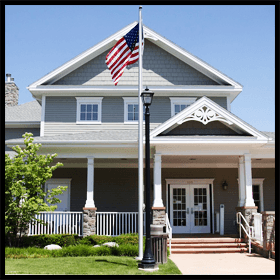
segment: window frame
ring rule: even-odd
[[[139,105],[138,102],[138,97],[122,97],[124,101],[124,123],[127,124],[134,124],[138,123],[138,120],[128,120],[128,105]],[[145,120],[144,105],[143,106],[143,121]],[[139,115],[139,110],[138,112],[138,117]]]
[[[196,97],[183,97],[185,98],[179,97],[169,97],[169,98],[171,102],[171,116],[172,118],[175,114],[175,105],[184,105],[189,106],[194,103],[197,99]]]
[[[76,104],[77,102],[76,124],[101,124],[102,108],[102,101],[103,97],[75,97],[77,101]],[[97,105],[98,107],[98,112],[97,116],[98,116],[97,120],[82,120],[80,119],[81,107],[82,104],[91,105]]]
[[[264,209],[263,190],[263,182],[265,178],[252,178],[252,197],[253,195],[253,185],[258,185],[259,187],[259,196],[260,208],[258,212],[260,213],[265,210]]]

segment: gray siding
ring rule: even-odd
[[[138,170],[133,168],[113,168],[109,169],[101,168],[96,168],[94,172],[94,198],[97,211],[138,211]],[[176,178],[215,178],[213,190],[214,196],[214,212],[219,210],[219,204],[225,204],[225,234],[232,234],[236,233],[236,227],[234,224],[236,212],[236,208],[238,201],[238,168],[225,168],[221,169],[207,168],[199,169],[185,168],[162,168],[162,198],[165,207],[167,203],[165,179]],[[62,168],[54,171],[53,178],[72,178],[71,185],[71,211],[81,211],[85,204],[87,188],[87,168],[73,168],[67,169]],[[264,183],[264,211],[275,211],[275,169],[271,168],[262,169],[252,169],[252,174],[253,178],[265,178]],[[153,200],[153,168],[151,171],[151,204]],[[222,183],[226,178],[229,187],[226,191],[222,189]]]
[[[145,43],[143,59],[143,71],[142,73],[144,85],[217,85],[217,83],[180,60],[157,46],[150,41],[146,39]],[[53,84],[58,85],[105,85],[112,86],[114,85],[109,71],[105,62],[105,58],[110,49],[108,49],[97,57],[75,70],[58,81]],[[138,85],[138,61],[137,63],[130,65],[124,72],[118,84],[119,85]]]
[[[124,119],[124,101],[122,97],[104,97],[102,101],[102,125],[76,125],[76,97],[46,97],[45,122],[45,130],[44,132],[45,136],[50,135],[69,133],[80,133],[90,131],[96,129],[110,129],[114,128],[125,129],[129,129],[133,128],[137,129],[137,125],[123,125]],[[164,122],[171,117],[171,105],[169,97],[155,97],[150,108],[151,116],[151,128],[155,127],[159,124]],[[209,98],[223,107],[226,108],[226,98],[220,97]]]
[[[22,139],[22,135],[28,132],[33,134],[33,136],[40,136],[40,128],[5,128],[5,141],[10,139],[14,139],[18,138]],[[9,148],[5,145],[5,151],[13,151],[13,150]]]

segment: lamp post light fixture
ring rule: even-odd
[[[146,239],[144,255],[142,261],[138,264],[138,268],[142,270],[158,270],[158,266],[155,261],[152,251],[152,247],[150,229],[150,137],[149,139],[150,133],[150,119],[149,106],[151,105],[154,93],[147,88],[143,91],[141,95],[143,103],[145,106],[145,135],[146,139],[145,150],[145,161],[146,165],[145,172],[145,183],[146,189],[145,193],[146,197]]]

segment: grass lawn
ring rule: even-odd
[[[131,257],[107,256],[90,256],[88,257],[60,257],[17,259],[5,259],[5,274],[37,274],[66,275],[64,274],[73,275],[142,275],[144,274],[163,275],[182,274],[175,264],[168,258],[168,262],[165,264],[159,264],[159,270],[152,272],[143,271],[138,269],[138,261]]]

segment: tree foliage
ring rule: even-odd
[[[45,223],[39,219],[35,219],[35,215],[42,211],[54,211],[57,207],[55,204],[62,202],[56,196],[63,193],[67,188],[67,186],[60,186],[51,190],[44,191],[44,183],[52,177],[52,172],[64,164],[60,163],[50,165],[58,154],[48,155],[38,155],[37,153],[42,144],[33,143],[34,139],[32,133],[26,133],[23,135],[25,147],[23,149],[18,145],[12,148],[17,154],[13,159],[7,154],[5,154],[5,232],[11,247],[11,243],[19,245],[22,236],[28,229],[29,222],[33,219],[37,220],[40,223]]]

